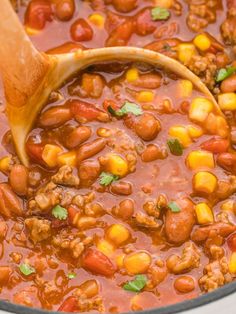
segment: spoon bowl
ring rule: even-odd
[[[104,62],[125,61],[143,62],[164,69],[192,82],[194,86],[212,101],[215,107],[216,112],[222,113],[214,97],[200,79],[187,68],[179,62],[164,55],[150,50],[132,47],[114,47],[85,50],[80,50],[70,53],[55,55],[47,55],[36,50],[29,39],[8,0],[2,0],[0,15],[0,38],[1,42],[0,51],[0,72],[2,75],[6,99],[6,109],[9,123],[18,156],[24,165],[28,166],[28,158],[25,149],[25,142],[37,116],[43,107],[52,91],[57,89],[69,78],[74,74],[91,65]]]

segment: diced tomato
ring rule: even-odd
[[[77,214],[78,217],[79,213],[79,209],[77,208],[75,207],[77,206],[71,206],[67,209],[68,213],[68,219],[70,224],[73,225],[74,225],[76,219],[75,219]]]
[[[58,309],[59,313],[60,311],[63,312],[74,312],[79,310],[78,303],[78,301],[76,297],[75,296],[71,296],[67,298]]]
[[[42,30],[45,26],[47,21],[51,22],[53,18],[53,14],[51,5],[49,1],[45,0],[32,0],[29,4],[26,11],[25,16],[25,25],[33,29],[40,30]]]
[[[80,18],[74,22],[71,26],[70,32],[71,36],[74,41],[88,41],[92,39],[93,37],[93,31],[91,27],[87,22],[85,19],[82,19]]]
[[[219,139],[213,138],[201,144],[201,148],[205,150],[210,151],[213,153],[223,153],[227,151],[230,145],[229,140],[225,139]]]
[[[227,243],[230,249],[230,250],[235,252],[236,250],[236,233],[232,234],[227,240]]]
[[[88,249],[84,254],[82,263],[84,267],[85,268],[93,273],[109,277],[110,276],[111,276],[115,273],[116,269],[114,265],[108,257],[99,251],[95,249]]]
[[[107,99],[105,99],[103,103],[103,106],[106,111],[108,111],[108,107],[110,107],[114,110],[118,110],[120,107],[115,101]]]
[[[43,149],[44,149],[44,145],[40,143],[41,144],[37,144],[28,142],[26,144],[26,151],[29,156],[33,161],[38,162],[42,164],[44,164],[42,157]]]
[[[143,36],[153,33],[156,29],[157,25],[157,23],[153,21],[151,17],[151,13],[150,9],[145,9],[143,10],[137,14],[136,19],[136,24],[135,31],[138,35]]]
[[[101,110],[97,108],[92,104],[78,100],[72,100],[67,103],[69,103],[71,112],[75,117],[78,121],[82,122],[81,120],[86,120],[83,122],[89,121],[96,120],[103,121],[104,116],[105,118],[106,113]]]
[[[133,33],[135,28],[134,25],[135,24],[132,20],[128,20],[120,25],[113,31],[111,33],[105,44],[107,47],[118,46],[126,46]]]

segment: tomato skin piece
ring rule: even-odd
[[[96,274],[101,275],[108,277],[112,276],[115,273],[116,269],[114,265],[108,257],[99,251],[95,249],[88,249],[85,253],[83,257],[82,263],[84,268]]]
[[[59,308],[58,309],[59,312],[74,312],[79,310],[78,303],[78,301],[76,297],[75,296],[71,296],[67,298],[66,298]]]
[[[231,235],[227,240],[228,247],[229,247],[231,251],[236,252],[236,233],[235,233]]]
[[[119,107],[118,104],[113,100],[105,99],[103,103],[103,106],[106,111],[108,111],[108,107],[110,107],[114,110],[116,111],[116,110],[120,109],[120,105]]]
[[[229,140],[225,139],[219,139],[213,138],[201,144],[201,148],[204,150],[211,151],[209,152],[216,153],[223,153],[227,151],[230,145]]]

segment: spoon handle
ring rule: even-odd
[[[35,48],[27,36],[10,3],[9,0],[1,0],[0,17],[0,73],[2,76],[5,92],[6,100],[11,106],[20,107],[24,105],[30,96],[34,93],[42,79],[45,75],[49,68],[48,60],[46,56],[39,53]]]

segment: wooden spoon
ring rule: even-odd
[[[51,92],[58,88],[71,76],[76,72],[90,65],[106,61],[142,61],[168,70],[183,78],[190,80],[196,88],[208,97],[214,103],[216,111],[221,112],[214,98],[202,81],[183,65],[176,61],[164,55],[148,50],[132,47],[116,47],[86,50],[85,51],[79,50],[73,53],[57,55],[47,55],[36,50],[25,32],[23,27],[8,0],[1,0],[0,17],[0,71],[2,75],[5,92],[7,115],[16,149],[18,156],[23,164],[28,165],[28,158],[25,149],[25,142],[38,114],[47,100]]]

